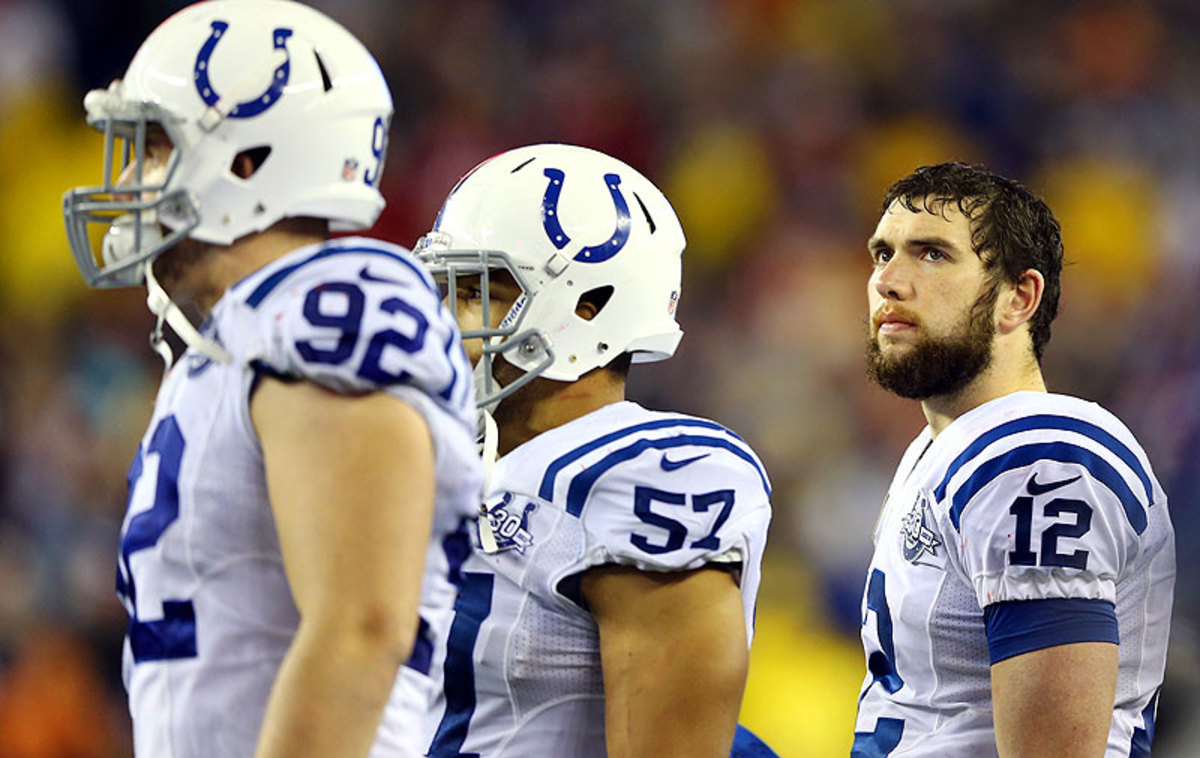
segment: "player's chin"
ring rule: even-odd
[[[876,334],[873,340],[875,351],[884,358],[893,358],[908,354],[915,349],[918,340],[914,330],[895,334]]]

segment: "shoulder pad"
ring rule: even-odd
[[[1137,539],[1147,529],[1149,510],[1163,498],[1143,452],[1126,428],[1105,412],[1087,416],[1045,413],[1010,419],[981,431],[950,461],[932,494],[948,534],[958,533],[957,544],[963,568],[974,585],[981,605],[1011,600],[1071,598],[1114,600],[1116,579],[1136,549]]]
[[[340,393],[383,391],[400,386],[414,387],[449,409],[469,416],[473,395],[470,372],[455,323],[428,273],[403,248],[356,238],[310,248],[287,257],[235,288],[234,329],[238,334],[230,341],[240,347],[234,354],[259,370],[286,377],[308,380]]]
[[[634,435],[618,444],[606,445],[587,466],[559,484],[556,496],[572,516],[581,518],[588,543],[589,562],[593,565],[606,562],[628,563],[650,570],[686,570],[714,560],[748,560],[764,539],[770,515],[769,481],[760,461],[743,441],[714,423],[710,428],[699,426],[668,428],[664,435]]]
[[[1039,495],[1049,491],[1045,482],[1033,480],[1039,468],[1062,466],[1110,493],[1133,530],[1141,534],[1147,523],[1146,509],[1155,501],[1157,488],[1144,453],[1124,427],[1065,415],[1041,414],[1017,418],[997,425],[976,436],[948,465],[932,495],[947,511],[952,524],[957,529],[970,503],[1000,478],[1009,483],[1008,492],[1014,491],[1010,480],[1021,479],[1014,488],[1027,490],[1029,495]]]

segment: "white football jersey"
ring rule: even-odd
[[[984,404],[957,419],[933,440],[927,427],[904,454],[875,531],[875,551],[864,592],[862,633],[868,668],[859,702],[852,758],[996,757],[989,667],[1000,660],[1056,645],[1092,641],[1119,642],[1119,674],[1106,758],[1148,757],[1158,693],[1164,673],[1175,572],[1173,534],[1166,498],[1141,447],[1120,420],[1096,404],[1061,395],[1022,391]]]
[[[454,594],[442,539],[478,510],[483,478],[474,442],[475,420],[471,373],[453,320],[430,277],[404,249],[374,240],[347,238],[293,251],[239,282],[221,298],[202,330],[234,356],[231,364],[216,363],[191,350],[176,363],[161,386],[152,419],[129,473],[129,502],[121,536],[117,588],[131,618],[124,649],[124,673],[133,720],[136,755],[148,758],[205,758],[253,755],[272,682],[300,621],[286,578],[265,480],[263,456],[249,413],[251,395],[262,376],[307,381],[343,393],[387,392],[420,412],[429,426],[436,457],[436,511],[424,578],[420,633],[412,659],[401,672],[371,756],[417,756],[427,741],[423,716],[439,687],[433,651],[442,644],[451,619]]]
[[[557,758],[602,758],[606,755],[602,674],[597,626],[580,593],[580,577],[591,567],[620,563],[647,571],[670,572],[696,569],[712,563],[738,563],[747,639],[752,636],[754,609],[770,512],[768,478],[760,461],[744,441],[715,422],[677,414],[652,412],[626,401],[605,407],[531,439],[496,462],[489,484],[488,520],[496,540],[495,553],[483,553],[477,532],[459,575],[460,590],[445,663],[445,701],[435,713],[435,736],[427,754],[432,758],[553,756]]]

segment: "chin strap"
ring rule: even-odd
[[[232,363],[232,357],[226,349],[215,341],[204,337],[170,298],[153,273],[152,260],[144,263],[144,279],[147,290],[147,307],[157,318],[156,324],[150,336],[151,347],[164,359],[167,371],[172,366],[174,356],[163,335],[163,327],[164,321],[189,346],[208,358],[220,363]]]
[[[498,431],[497,426],[491,413],[482,408],[479,412],[479,424],[482,435],[478,444],[484,469],[484,488],[485,498],[490,486],[490,479],[495,461],[497,457],[498,443]],[[480,505],[480,515],[477,521],[481,548],[486,555],[498,552],[498,546],[486,502]]]
[[[164,319],[161,315],[156,318],[155,325],[149,336],[149,342],[152,349],[157,353],[164,363],[164,379],[172,366],[174,361],[174,357],[172,351],[163,334],[163,329]]]
[[[473,367],[473,382],[476,392],[476,399],[482,398],[488,401],[487,407],[491,407],[490,398],[498,394],[499,389],[496,385],[496,381],[492,375],[491,369],[494,358],[489,354],[485,353],[475,363]],[[493,338],[487,337],[482,339],[485,349],[490,346]],[[479,428],[481,433],[486,432],[485,422],[481,417],[479,421]],[[485,411],[481,403],[481,414]]]

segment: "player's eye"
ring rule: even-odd
[[[871,257],[873,262],[877,265],[885,264],[892,259],[894,254],[892,250],[885,248],[876,248],[871,251]]]
[[[476,284],[466,284],[460,283],[457,288],[457,297],[461,300],[468,302],[473,302],[482,300],[482,289]]]
[[[942,250],[934,247],[926,247],[922,252],[923,257],[931,261],[941,261],[948,260],[948,258]]]

